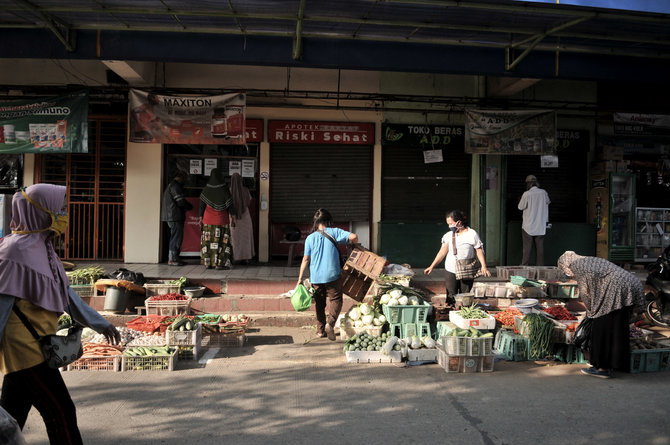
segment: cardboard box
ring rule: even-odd
[[[465,319],[460,316],[457,311],[450,311],[449,315],[450,321],[460,328],[467,329],[473,327],[480,330],[484,330],[495,329],[495,318],[490,315],[486,318],[478,319]]]

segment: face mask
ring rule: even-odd
[[[50,215],[51,219],[51,225],[44,229],[28,231],[11,231],[15,234],[25,234],[38,233],[50,230],[54,232],[56,236],[64,234],[69,223],[69,215],[65,212],[53,212],[41,206],[41,205],[34,201],[22,190],[22,193],[26,200],[36,207]]]
[[[455,226],[449,226],[450,231],[453,232],[457,232],[458,230],[458,226],[454,225]]]

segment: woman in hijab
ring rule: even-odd
[[[205,265],[208,270],[215,266],[216,270],[230,269],[232,262],[232,248],[230,242],[230,227],[231,219],[234,224],[234,212],[232,207],[233,201],[221,169],[216,168],[211,171],[209,181],[200,196],[200,223],[202,228],[201,245],[201,264]]]
[[[0,369],[4,375],[0,405],[17,420],[22,429],[33,405],[44,419],[50,444],[81,444],[82,440],[77,424],[75,407],[58,369],[49,367],[39,345],[17,313],[21,312],[39,336],[56,334],[58,316],[65,311],[76,321],[104,334],[110,343],[120,342],[120,336],[116,328],[84,303],[69,286],[67,276],[53,246],[53,236],[63,234],[68,224],[68,215],[63,210],[66,193],[66,187],[47,184],[36,184],[18,192],[13,196],[12,209],[11,234],[0,240]]]
[[[237,173],[234,173],[231,178],[231,190],[235,215],[234,221],[231,225],[231,229],[232,247],[235,261],[247,263],[254,257],[255,251],[252,220],[249,210],[249,204],[251,199],[251,195],[248,189],[243,185],[241,176]]]
[[[629,324],[634,306],[644,306],[644,290],[641,281],[631,273],[602,258],[581,256],[572,251],[566,251],[558,260],[559,271],[568,277],[572,277],[577,281],[580,297],[587,310],[586,316],[592,319],[589,361],[592,367],[581,369],[582,373],[602,378],[610,378],[614,369],[625,372],[630,372]]]

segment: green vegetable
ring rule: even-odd
[[[538,313],[532,313],[525,316],[523,320],[528,325],[528,329],[530,342],[530,348],[529,353],[531,358],[542,358],[550,354],[551,354],[551,341],[554,325],[554,323],[545,316]]]
[[[89,267],[78,269],[72,271],[66,272],[68,278],[71,285],[86,285],[93,284],[105,274],[105,270],[100,266],[89,266]]]
[[[457,313],[464,319],[482,319],[490,317],[486,312],[477,307],[476,303],[471,306],[466,306],[461,308]]]

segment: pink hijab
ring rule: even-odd
[[[39,233],[23,234],[10,234],[0,240],[0,293],[27,300],[47,310],[60,313],[68,305],[68,279],[62,264],[54,249],[52,239],[47,239],[52,232],[44,231]],[[38,230],[51,226],[51,215],[33,205],[19,191],[14,194],[12,202],[12,220],[10,226],[12,230]],[[59,212],[64,205],[66,194],[66,187],[49,184],[36,184],[26,188],[25,192],[31,199],[52,212]]]

